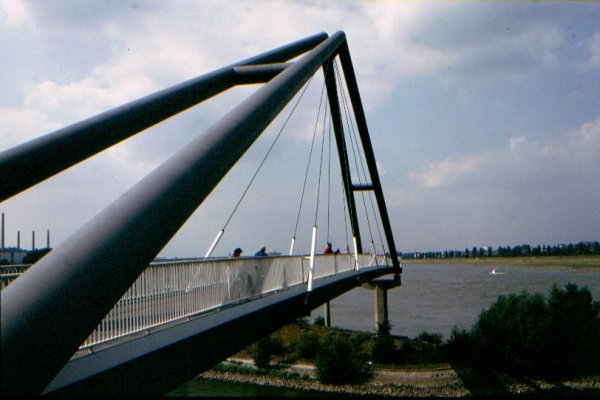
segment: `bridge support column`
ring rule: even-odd
[[[362,285],[363,288],[366,288],[374,291],[374,327],[377,332],[379,325],[385,322],[389,323],[388,302],[387,293],[389,289],[401,286],[400,275],[396,274],[392,280],[386,279],[373,280]]]
[[[374,315],[375,329],[378,329],[379,324],[389,322],[388,303],[387,292],[387,288],[380,286],[376,285],[374,292]]]
[[[329,328],[331,327],[331,323],[330,306],[330,302],[326,302],[324,305],[324,310],[323,308],[324,316],[324,325]]]

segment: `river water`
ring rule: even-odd
[[[553,284],[563,287],[568,283],[575,283],[580,287],[587,286],[595,300],[600,300],[600,270],[553,269],[536,267],[504,266],[497,268],[498,274],[490,274],[492,267],[465,265],[403,265],[402,286],[388,291],[388,305],[389,319],[392,325],[392,334],[413,337],[424,331],[441,334],[447,339],[450,335],[453,327],[468,329],[476,322],[481,311],[495,302],[499,295],[517,293],[526,290],[530,293],[538,292],[547,296]],[[374,314],[374,292],[363,288],[357,288],[331,301],[331,326],[363,331],[375,331]],[[323,315],[323,308],[318,308],[311,313],[312,318]]]
[[[495,302],[498,296],[526,290],[530,293],[541,293],[547,296],[553,284],[563,287],[568,283],[574,283],[581,287],[587,287],[595,300],[600,300],[600,270],[551,269],[537,267],[505,266],[497,268],[498,274],[490,274],[491,267],[464,265],[404,265],[402,276],[402,286],[388,291],[389,318],[392,325],[392,334],[413,337],[424,331],[442,334],[445,339],[449,338],[453,327],[468,329],[477,321],[480,312]],[[357,288],[331,301],[331,326],[355,330],[374,332],[374,292],[363,288]],[[195,378],[171,394],[179,396],[238,397],[305,397],[307,392],[265,387],[255,385],[219,382]],[[324,314],[321,306],[310,315],[312,319]]]

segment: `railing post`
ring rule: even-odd
[[[218,233],[212,244],[206,254],[204,258],[209,258],[212,253],[214,249],[220,240],[224,233],[224,231],[222,228]]]
[[[314,225],[312,231],[311,249],[310,258],[310,262],[308,282],[308,292],[312,291],[312,288],[314,269],[315,254],[316,242],[317,227],[318,226]]]
[[[356,236],[352,238],[354,249],[355,267],[355,268],[358,272],[359,268],[359,266],[358,251],[357,250],[358,248]]]

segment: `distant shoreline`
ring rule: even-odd
[[[403,258],[402,263],[406,265],[423,265],[430,264],[451,266],[459,264],[464,265],[482,266],[491,267],[514,266],[522,266],[565,269],[600,269],[600,256],[548,256],[534,257],[494,257],[472,258],[429,258],[421,259]]]

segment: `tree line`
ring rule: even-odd
[[[496,248],[491,246],[467,248],[463,250],[451,250],[437,251],[415,252],[402,252],[401,256],[405,258],[474,258],[497,257],[514,257],[547,256],[568,256],[591,255],[600,255],[600,242],[583,241],[574,244],[540,245],[533,246],[528,244],[517,245],[513,247],[509,246],[500,246]]]

